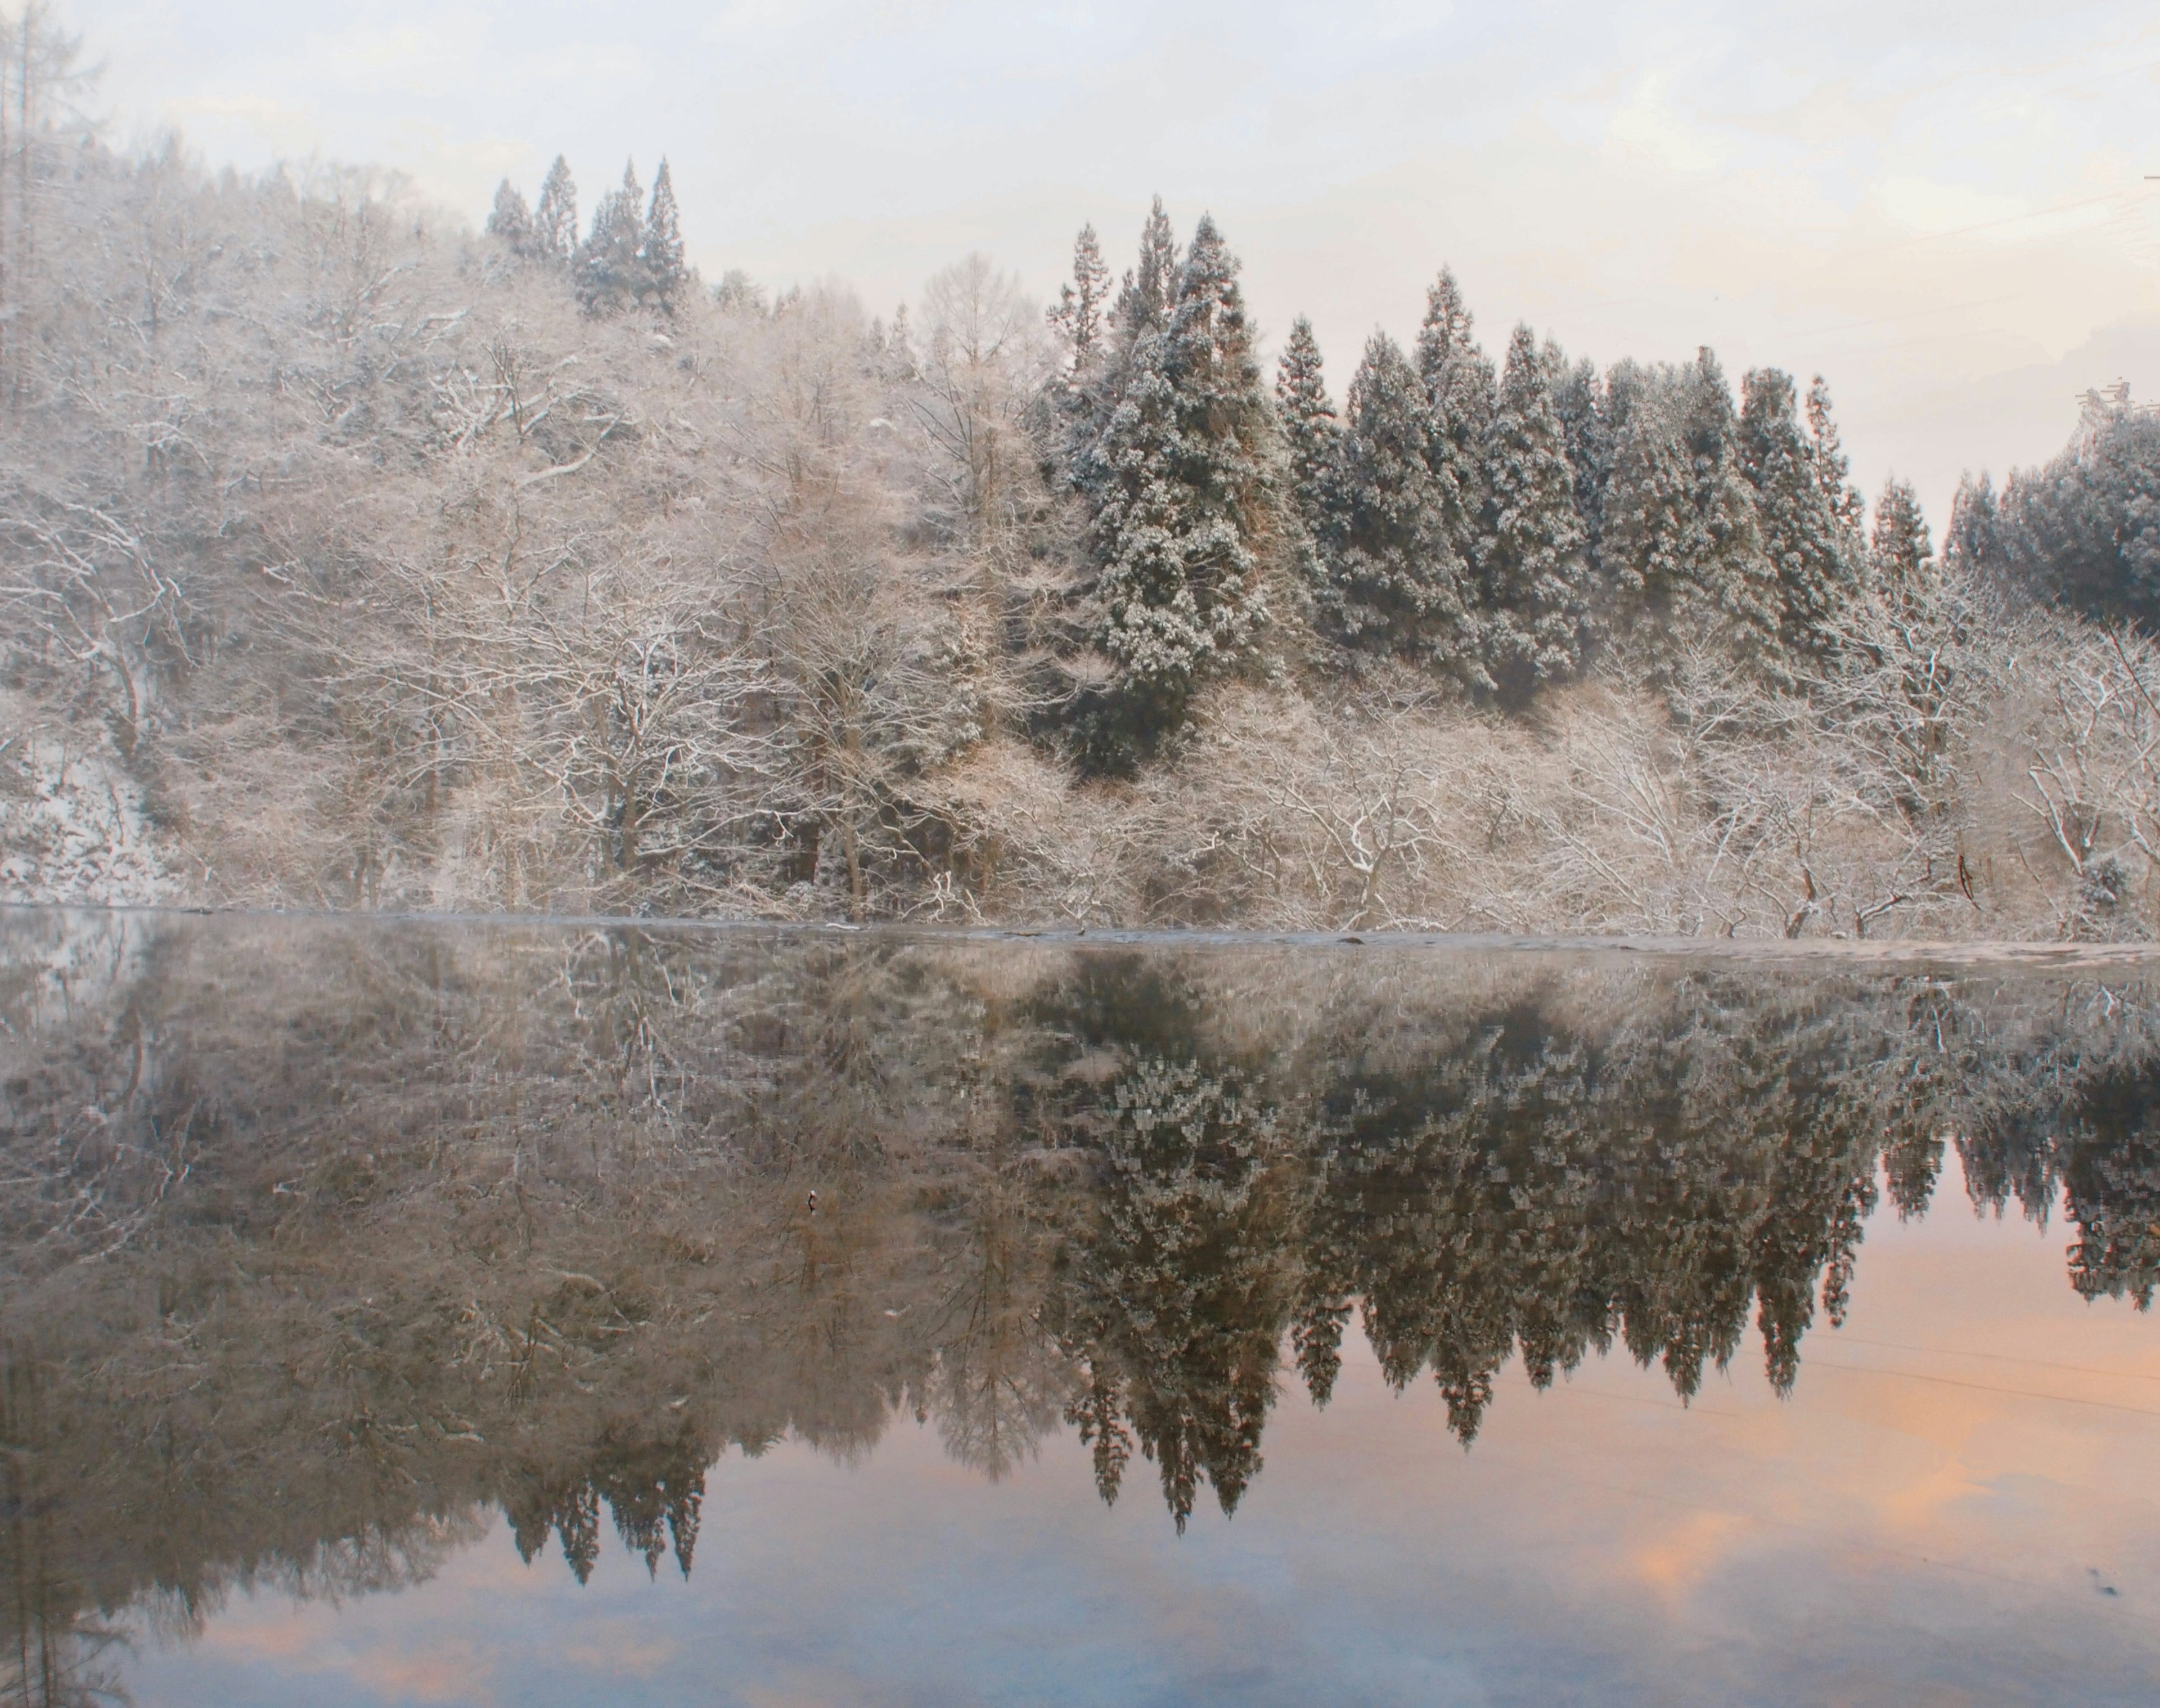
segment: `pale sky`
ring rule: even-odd
[[[1012,3],[1012,0],[651,0],[637,8],[387,0],[75,0],[69,11],[107,70],[99,100],[118,141],[173,125],[210,164],[312,157],[387,164],[477,224],[506,173],[531,196],[550,158],[568,154],[587,211],[632,156],[645,182],[662,153],[672,162],[690,252],[710,279],[736,266],[771,285],[837,276],[884,313],[944,263],[978,249],[1047,299],[1082,221],[1093,221],[1119,271],[1154,192],[1184,231],[1210,210],[1244,259],[1248,296],[1273,340],[1300,311],[1313,317],[1337,396],[1370,330],[1413,332],[1429,278],[1451,262],[1496,353],[1518,319],[1596,358],[1681,359],[1710,342],[1734,376],[1759,363],[1828,376],[1857,475],[1871,494],[1891,470],[1917,481],[1939,532],[1959,470],[2040,460],[2066,439],[2082,388],[2125,376],[2142,398],[2160,398],[2160,14],[2148,0],[1825,1],[1806,7],[1589,0],[1545,4]]]

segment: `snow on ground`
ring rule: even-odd
[[[173,899],[175,887],[168,878],[148,820],[143,793],[107,741],[86,742],[66,733],[24,728],[27,720],[0,719],[21,733],[0,740],[0,902],[144,905]]]

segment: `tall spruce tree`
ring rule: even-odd
[[[573,275],[578,295],[589,314],[616,313],[635,304],[646,293],[646,280],[643,255],[645,232],[641,205],[644,198],[631,163],[627,163],[620,187],[604,196],[595,210],[590,232],[576,256]]]
[[[1449,534],[1447,507],[1428,457],[1430,431],[1425,384],[1398,345],[1383,331],[1371,337],[1347,393],[1338,475],[1316,605],[1322,626],[1346,644],[1389,650],[1454,671],[1482,685],[1471,600],[1470,572]]]
[[[1048,310],[1046,316],[1065,351],[1067,384],[1072,388],[1081,386],[1099,357],[1108,312],[1109,273],[1102,258],[1098,240],[1092,223],[1083,226],[1074,242],[1072,279],[1061,286],[1059,301]]]
[[[1528,324],[1519,324],[1511,338],[1483,451],[1487,506],[1483,538],[1482,642],[1487,671],[1504,702],[1523,704],[1540,686],[1573,676],[1581,667],[1591,621],[1592,589],[1585,532],[1575,508],[1574,472],[1567,458],[1564,430],[1554,405],[1550,369]]]
[[[1119,396],[1083,459],[1081,490],[1090,496],[1103,648],[1118,671],[1109,701],[1093,709],[1088,747],[1097,761],[1114,762],[1149,750],[1181,724],[1192,692],[1204,680],[1250,656],[1268,620],[1261,556],[1280,537],[1280,497],[1271,482],[1274,426],[1236,274],[1238,267],[1210,218],[1201,220],[1182,266],[1166,283],[1162,264],[1169,226],[1157,202],[1119,308]]]
[[[1706,595],[1695,555],[1700,548],[1696,472],[1688,437],[1685,387],[1675,375],[1655,375],[1625,361],[1614,367],[1606,384],[1611,464],[1601,496],[1597,559],[1613,620],[1623,627],[1647,626],[1653,638],[1695,625]]]
[[[1952,506],[1950,521],[1945,534],[1942,559],[1945,573],[1965,580],[1998,572],[2001,562],[1998,506],[1991,478],[1984,474],[1976,481],[1969,472],[1962,475]]]
[[[1827,382],[1818,374],[1812,381],[1805,398],[1805,414],[1818,484],[1842,532],[1847,558],[1856,558],[1861,553],[1866,512],[1864,497],[1849,479],[1849,466],[1831,413],[1831,402]]]
[[[533,217],[534,252],[537,257],[558,267],[568,267],[575,256],[579,242],[579,221],[576,189],[565,159],[558,154],[546,175]]]
[[[1321,352],[1308,319],[1301,315],[1295,319],[1279,361],[1275,385],[1276,408],[1285,442],[1290,478],[1289,500],[1291,511],[1315,543],[1323,537],[1333,506],[1332,495],[1340,451],[1342,428],[1326,388]]]
[[[1854,559],[1850,529],[1827,479],[1817,443],[1800,428],[1791,377],[1778,370],[1754,370],[1745,377],[1738,439],[1742,469],[1753,491],[1764,552],[1775,574],[1779,605],[1778,637],[1789,657],[1820,657],[1831,651],[1848,608],[1861,589],[1860,568]]]
[[[1416,345],[1416,366],[1426,394],[1427,461],[1433,474],[1445,535],[1459,562],[1474,573],[1482,554],[1480,531],[1485,505],[1482,454],[1494,405],[1495,379],[1492,364],[1474,340],[1474,322],[1451,271],[1445,268],[1428,292],[1427,309]]]
[[[1877,589],[1892,611],[1903,615],[1918,614],[1931,603],[1938,578],[1929,530],[1914,490],[1909,484],[1893,476],[1887,482],[1877,502],[1870,549],[1872,578]]]
[[[1695,522],[1688,553],[1690,579],[1702,604],[1716,614],[1709,620],[1729,643],[1774,679],[1784,676],[1784,666],[1776,652],[1780,610],[1775,567],[1768,558],[1753,489],[1747,481],[1739,423],[1731,389],[1716,354],[1705,345],[1682,378],[1686,443],[1693,473]]]
[[[502,241],[513,254],[523,257],[532,252],[534,243],[533,218],[523,195],[506,178],[500,184],[485,227],[486,233]]]
[[[1573,492],[1576,512],[1585,531],[1586,545],[1594,559],[1597,553],[1604,491],[1611,475],[1613,454],[1613,433],[1603,381],[1593,362],[1584,357],[1571,365],[1559,364],[1553,387],[1553,407],[1560,421],[1567,454],[1574,478]]]
[[[668,163],[663,156],[654,181],[650,205],[644,224],[641,252],[642,293],[646,299],[672,314],[688,289],[690,281],[680,231],[679,214]]]

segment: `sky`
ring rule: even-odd
[[[1916,482],[1939,528],[1960,472],[2035,463],[2063,444],[2085,388],[2126,377],[2137,397],[2160,400],[2160,15],[2148,1],[1825,0],[1807,8],[1643,0],[1332,4],[988,0],[648,0],[637,7],[407,0],[75,0],[65,8],[106,73],[94,106],[120,143],[174,129],[207,164],[252,169],[309,158],[383,164],[476,225],[506,174],[531,195],[558,151],[575,169],[587,212],[632,158],[642,180],[669,158],[692,256],[709,279],[734,267],[771,286],[835,277],[885,313],[942,266],[978,250],[1046,300],[1064,273],[1077,227],[1093,221],[1120,269],[1155,193],[1183,231],[1209,210],[1243,259],[1248,298],[1274,344],[1300,312],[1313,319],[1337,395],[1375,327],[1410,337],[1439,267],[1452,265],[1493,350],[1519,319],[1596,359],[1683,360],[1709,343],[1734,376],[1758,364],[1828,377],[1856,475],[1871,493],[1893,471]]]

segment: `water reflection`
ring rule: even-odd
[[[1979,1202],[2071,1218],[2070,1286],[2148,1303],[2160,1255],[2160,1163],[2152,1132],[2160,994],[2121,968],[2054,974],[1191,947],[1181,950],[522,927],[384,927],[18,914],[0,918],[0,1618],[13,1695],[45,1704],[109,1695],[114,1616],[131,1607],[183,1633],[248,1588],[330,1599],[421,1580],[499,1510],[525,1558],[556,1553],[582,1584],[613,1533],[652,1572],[693,1570],[712,1466],[792,1439],[858,1458],[900,1415],[932,1420],[950,1457],[995,1480],[1069,1425],[1109,1502],[1147,1464],[1177,1529],[1207,1498],[1229,1513],[1261,1474],[1270,1412],[1295,1388],[1328,1401],[1353,1316],[1390,1384],[1436,1381],[1456,1436],[1473,1442],[1510,1357],[1540,1386],[1618,1345],[1687,1398],[1759,1327],[1774,1389],[1804,1381],[1810,1325],[1842,1313],[1877,1189],[1920,1214],[1953,1146]]]

